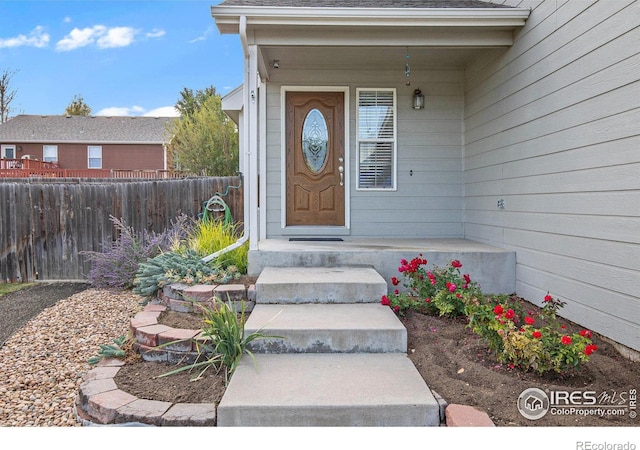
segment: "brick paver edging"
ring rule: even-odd
[[[216,426],[216,405],[212,403],[177,403],[140,399],[119,389],[115,383],[114,378],[125,361],[117,359],[106,359],[99,362],[95,368],[88,372],[85,381],[81,384],[75,407],[77,421],[84,425],[105,425],[109,424],[132,425],[177,426]]]
[[[183,363],[188,364],[194,362],[198,356],[193,339],[200,335],[200,330],[192,329],[177,329],[158,323],[158,319],[162,312],[169,310],[189,313],[194,312],[194,304],[198,303],[210,307],[211,303],[223,298],[236,302],[245,301],[246,310],[250,312],[255,304],[255,284],[246,289],[244,285],[233,284],[227,285],[197,285],[191,286],[179,283],[175,283],[164,287],[158,296],[158,300],[146,305],[144,309],[133,317],[130,322],[130,328],[134,341],[134,350],[141,354],[143,360],[151,362],[167,362],[173,364]]]

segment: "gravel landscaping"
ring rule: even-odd
[[[100,344],[110,344],[112,339],[128,332],[131,317],[141,310],[140,297],[130,292],[87,289],[55,302],[46,296],[46,286],[36,290],[29,289],[30,293],[23,302],[34,302],[35,297],[48,299],[53,305],[49,307],[45,299],[40,302],[42,308],[34,310],[39,313],[7,339],[0,350],[0,426],[48,426],[65,427],[80,426],[74,414],[74,402],[84,375],[92,368],[86,361],[97,354]],[[4,310],[18,303],[13,293],[0,298],[0,321],[9,317]],[[0,329],[7,331],[9,324],[1,324]],[[25,303],[21,307],[29,309]]]

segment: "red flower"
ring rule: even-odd
[[[497,305],[493,310],[493,312],[497,315],[499,315],[503,313],[504,311],[503,307],[501,305]]]
[[[532,337],[538,339],[542,337],[542,333],[539,331],[537,330],[532,333]]]
[[[397,289],[395,289],[394,293],[395,295],[399,295],[399,290]]]
[[[431,301],[431,299],[430,298],[426,298],[425,301],[425,303],[430,303]]]
[[[516,315],[515,314],[514,310],[510,309],[508,309],[505,314],[505,318],[510,319],[514,319],[512,318]]]
[[[566,329],[566,325],[561,325],[561,329]]]
[[[382,305],[389,306],[391,305],[390,299],[385,295],[383,297],[382,295],[381,303]]]
[[[551,302],[549,301],[553,300],[553,297],[551,295],[547,294],[544,298],[544,302]]]
[[[396,314],[399,310],[400,309],[398,305],[397,305],[393,308],[394,312],[396,312]]]
[[[561,338],[561,343],[564,345],[570,345],[572,341],[571,337],[566,335]]]
[[[535,323],[535,319],[529,316],[528,316],[523,320],[529,325],[533,325]]]
[[[458,260],[453,260],[451,263],[452,267],[457,268],[463,267],[460,261]]]
[[[471,283],[471,279],[469,274],[464,274],[463,277],[466,283]]]
[[[580,336],[586,337],[590,339],[592,336],[592,332],[589,330],[584,329],[586,330],[581,330],[579,334],[580,334]]]
[[[446,284],[446,288],[452,293],[454,293],[455,292],[457,288],[456,284],[448,282]]]
[[[589,356],[595,351],[598,349],[597,345],[593,344],[590,344],[585,347],[584,352],[587,356]]]
[[[391,281],[394,286],[397,286],[399,283],[399,279],[395,277],[392,277]]]

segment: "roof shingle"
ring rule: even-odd
[[[19,115],[0,125],[0,142],[5,143],[30,142],[57,143],[70,142],[111,143],[163,143],[169,141],[169,135],[166,130],[167,124],[176,119],[172,117],[123,117],[93,116],[89,117],[81,116],[47,115]]]

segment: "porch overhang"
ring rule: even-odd
[[[239,34],[240,17],[246,17],[248,28],[259,29],[275,27],[316,27],[328,29],[337,27],[360,28],[374,27],[378,29],[439,27],[437,28],[475,28],[511,31],[524,25],[531,10],[524,8],[363,8],[349,7],[345,8],[325,7],[267,7],[245,6],[211,6],[211,13],[221,34]]]
[[[411,48],[412,53],[424,52],[422,60],[432,60],[441,56],[438,51],[456,49],[456,58],[464,60],[473,50],[511,47],[515,30],[524,26],[530,13],[528,8],[495,7],[453,8],[382,7],[377,8],[343,7],[312,7],[225,5],[211,6],[211,13],[221,34],[239,34],[246,44],[258,47],[258,69],[262,79],[269,81],[272,61],[288,59],[288,66],[305,64],[305,60],[336,62],[340,50],[356,50],[361,68],[363,60],[371,66],[383,54],[387,61],[394,58],[388,53],[390,49]],[[356,64],[352,52],[342,52],[341,66]]]

